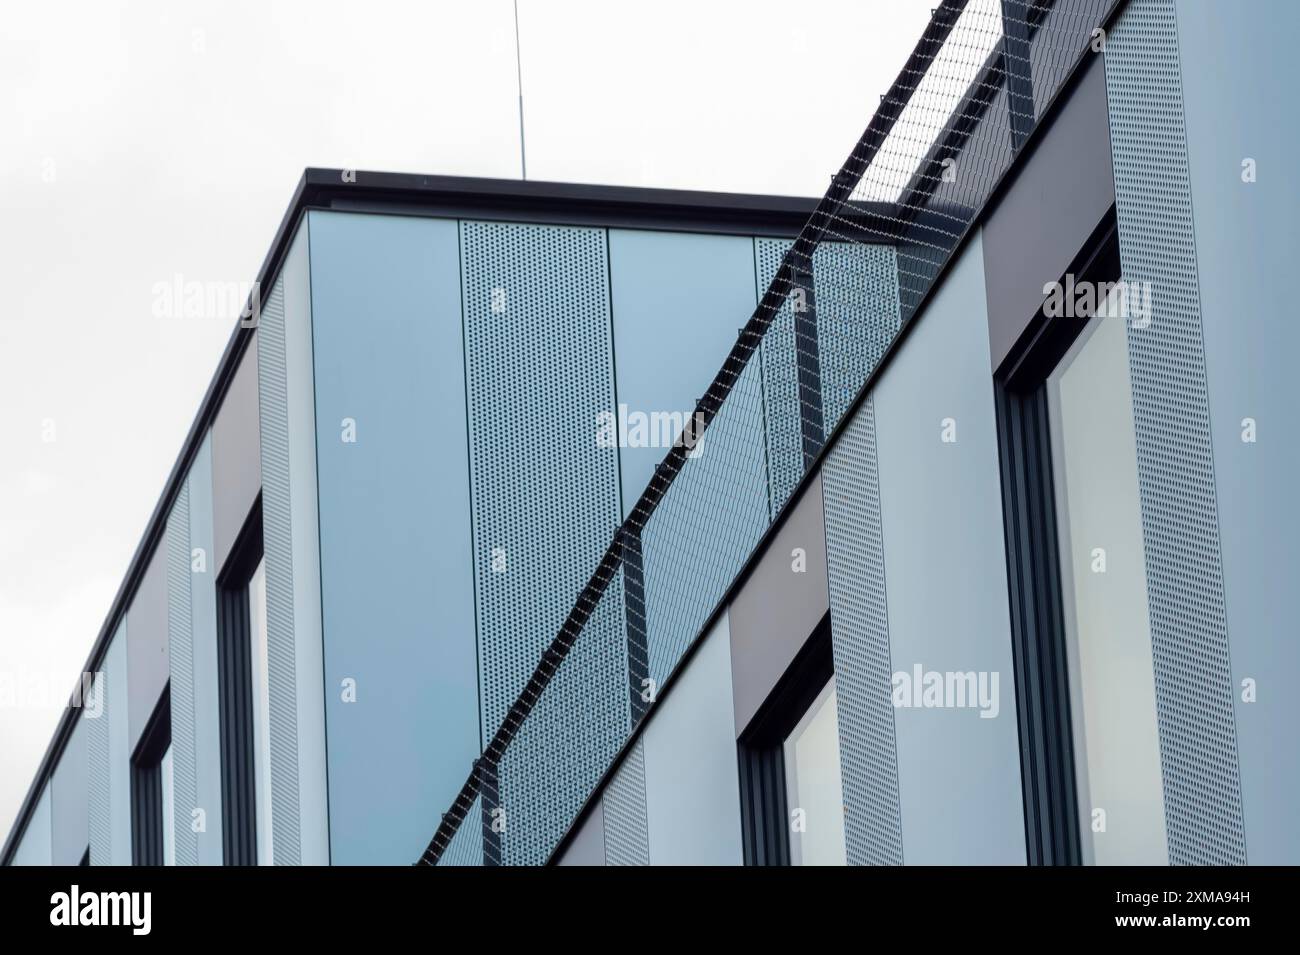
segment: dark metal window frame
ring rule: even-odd
[[[249,608],[249,583],[263,556],[262,500],[259,494],[217,579],[218,667],[222,799],[223,862],[227,865],[257,865],[256,794],[253,725],[251,627]]]
[[[823,618],[738,739],[742,836],[745,866],[789,866],[791,862],[784,756],[784,743],[834,675],[829,611]]]
[[[1047,385],[1050,376],[1088,322],[1087,318],[1047,318],[1040,309],[994,376],[1020,750],[1028,864],[1035,865],[1080,865],[1081,850],[1060,555],[1059,551]],[[1121,278],[1115,209],[1110,208],[1066,271],[1078,282],[1114,282]]]
[[[162,760],[171,742],[170,684],[168,683],[158,700],[131,758],[131,814],[132,864],[139,866],[159,866],[164,864],[164,830],[169,821],[164,818],[163,802]]]

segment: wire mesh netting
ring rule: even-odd
[[[1068,77],[1099,47],[1096,31],[1113,15],[1118,0],[942,0],[899,76],[796,240],[755,240],[761,300],[695,408],[695,426],[671,448],[608,546],[560,629],[490,740],[419,861],[426,864],[540,864],[547,860],[709,620],[769,528],[818,459],[901,329],[916,314],[942,268]]]

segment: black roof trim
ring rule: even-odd
[[[796,237],[818,204],[819,199],[615,186],[315,168],[307,168],[300,178],[256,277],[259,288],[268,288],[276,278],[306,210],[323,209],[488,218],[565,224]],[[241,362],[254,331],[236,324],[198,410],[84,667],[85,672],[99,671],[111,639],[125,616],[156,547],[161,541],[172,505]],[[41,794],[75,728],[78,710],[70,706],[66,707],[0,851],[0,865],[9,865]],[[890,217],[891,206],[862,206],[862,215]]]

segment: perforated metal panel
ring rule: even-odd
[[[736,384],[696,449],[699,457],[689,458],[644,527],[642,537],[650,678],[660,687],[702,628],[769,524],[769,505],[759,363],[751,361],[737,379]]]
[[[263,498],[263,525],[267,612],[267,640],[273,851],[275,864],[299,864],[301,860],[294,610],[293,561],[290,507],[289,438],[285,332],[284,278],[277,280],[261,311],[258,334],[258,357]]]
[[[579,636],[497,766],[500,805],[504,812],[500,862],[507,865],[543,865],[632,730],[627,682],[623,583],[621,573],[612,580]]]
[[[101,709],[98,717],[89,719],[85,710],[81,718],[86,721],[88,772],[89,851],[91,865],[112,865],[111,850],[110,765],[109,720],[107,716],[108,695],[108,683],[106,671],[102,669],[93,676],[95,697]]]
[[[897,256],[893,246],[826,243],[813,253],[813,294],[811,302],[817,322],[816,361],[820,372],[822,432],[829,436],[899,330],[900,316]],[[798,347],[808,349],[812,343],[797,341],[794,312],[788,300],[777,314],[760,348],[773,517],[781,510],[804,471],[801,419],[804,412],[798,389]],[[756,276],[760,295],[773,280],[791,243],[787,240],[755,239]]]
[[[1243,864],[1246,858],[1217,515],[1175,12],[1173,0],[1132,0],[1108,38],[1105,57],[1122,269],[1126,281],[1150,283],[1152,308],[1149,328],[1129,323],[1128,338],[1170,862],[1177,864]]]
[[[827,434],[831,433],[878,363],[899,330],[900,318],[896,251],[894,247],[829,243],[819,247],[812,258],[816,297],[824,427]]]
[[[847,856],[850,864],[902,865],[903,852],[893,709],[891,703],[891,665],[873,406],[870,400],[860,408],[824,464],[822,474],[833,648],[836,683]]]
[[[175,865],[194,865],[198,863],[197,837],[190,823],[192,809],[198,805],[196,770],[195,691],[189,491],[188,482],[180,489],[167,523],[168,627],[170,682],[171,742],[173,762],[174,818],[162,820],[174,832]]]
[[[643,739],[639,738],[603,794],[603,830],[606,864],[613,866],[644,866],[650,864]]]
[[[804,467],[801,432],[801,408],[798,387],[797,356],[794,313],[788,301],[776,314],[759,348],[763,396],[764,423],[770,488],[771,517],[780,512],[803,474]],[[758,294],[762,295],[777,273],[783,257],[792,244],[789,240],[755,239],[755,263]]]
[[[467,816],[468,823],[459,828],[437,864],[443,866],[475,867],[484,865],[483,850],[482,827],[478,824],[481,817],[481,797],[474,799]]]
[[[596,446],[597,414],[615,408],[606,234],[602,230],[463,221],[461,239],[475,573],[483,737],[490,738],[565,619],[608,544],[621,518],[617,449]]]

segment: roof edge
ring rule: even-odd
[[[488,217],[547,216],[547,221],[641,225],[685,231],[738,231],[795,237],[817,206],[818,198],[417,174],[308,167],[303,171],[256,276],[257,288],[268,287],[277,275],[304,214],[310,209],[346,209],[351,201],[393,206],[395,213],[481,215]],[[198,409],[89,655],[82,672],[96,672],[137,591],[152,554],[162,538],[172,506],[235,375],[254,332],[237,321]],[[68,702],[0,849],[0,866],[10,864],[41,795],[74,730],[79,709],[71,705],[75,690],[70,690]]]

